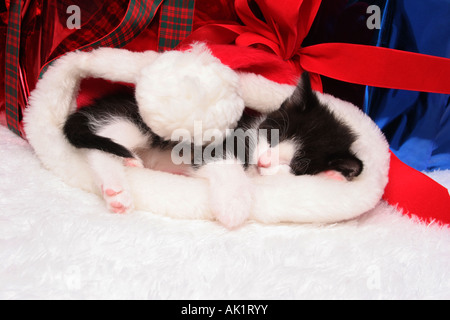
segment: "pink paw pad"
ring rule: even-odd
[[[101,188],[103,195],[103,197],[107,204],[108,209],[113,213],[122,214],[126,214],[132,212],[134,208],[132,198],[129,192],[125,189],[118,187],[107,187],[105,188],[102,184]]]
[[[122,214],[126,212],[127,209],[122,203],[118,202],[113,202],[111,203],[110,204],[111,208],[114,213]]]
[[[137,159],[133,158],[125,158],[124,160],[124,164],[126,167],[130,167],[143,168],[143,165],[141,161]]]
[[[110,197],[113,197],[123,192],[121,191],[123,190],[116,191],[112,189],[107,189],[103,191],[104,193],[105,194]]]

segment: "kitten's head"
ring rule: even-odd
[[[313,175],[325,172],[337,172],[348,180],[360,175],[363,169],[363,163],[349,150],[357,137],[349,127],[335,116],[328,107],[320,102],[317,96],[312,90],[308,73],[305,72],[291,97],[287,99],[277,111],[273,112],[261,123],[260,129],[267,129],[267,147],[262,149],[259,153],[258,167],[262,170],[273,170],[273,166],[289,166],[290,172],[296,175]],[[273,129],[279,129],[279,140],[271,134]],[[274,162],[273,152],[279,160]],[[259,145],[264,145],[265,141],[260,141]]]

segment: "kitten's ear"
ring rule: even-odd
[[[309,73],[305,71],[302,75],[300,80],[294,92],[289,99],[285,103],[287,107],[294,108],[301,112],[306,111],[310,108],[319,103],[317,98],[315,94],[313,93],[311,85]]]
[[[348,154],[348,155],[331,160],[328,164],[331,170],[337,171],[341,173],[349,180],[351,180],[356,177],[360,175],[363,169],[363,165],[362,161],[352,154]]]

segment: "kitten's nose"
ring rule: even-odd
[[[271,167],[272,162],[272,158],[271,151],[269,148],[269,150],[265,152],[259,157],[258,162],[258,167],[263,168],[267,168]]]

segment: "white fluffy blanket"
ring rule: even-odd
[[[450,298],[450,230],[436,225],[422,225],[404,216],[382,202],[373,210],[356,219],[343,223],[328,225],[310,224],[306,225],[292,224],[267,225],[251,222],[236,231],[229,231],[214,222],[198,220],[177,220],[146,212],[136,212],[130,215],[113,215],[108,212],[102,200],[95,195],[70,187],[50,172],[43,168],[27,143],[0,125],[0,299],[98,299],[304,299],[316,298],[347,299],[401,299]],[[441,172],[432,174],[449,188],[450,172]]]

